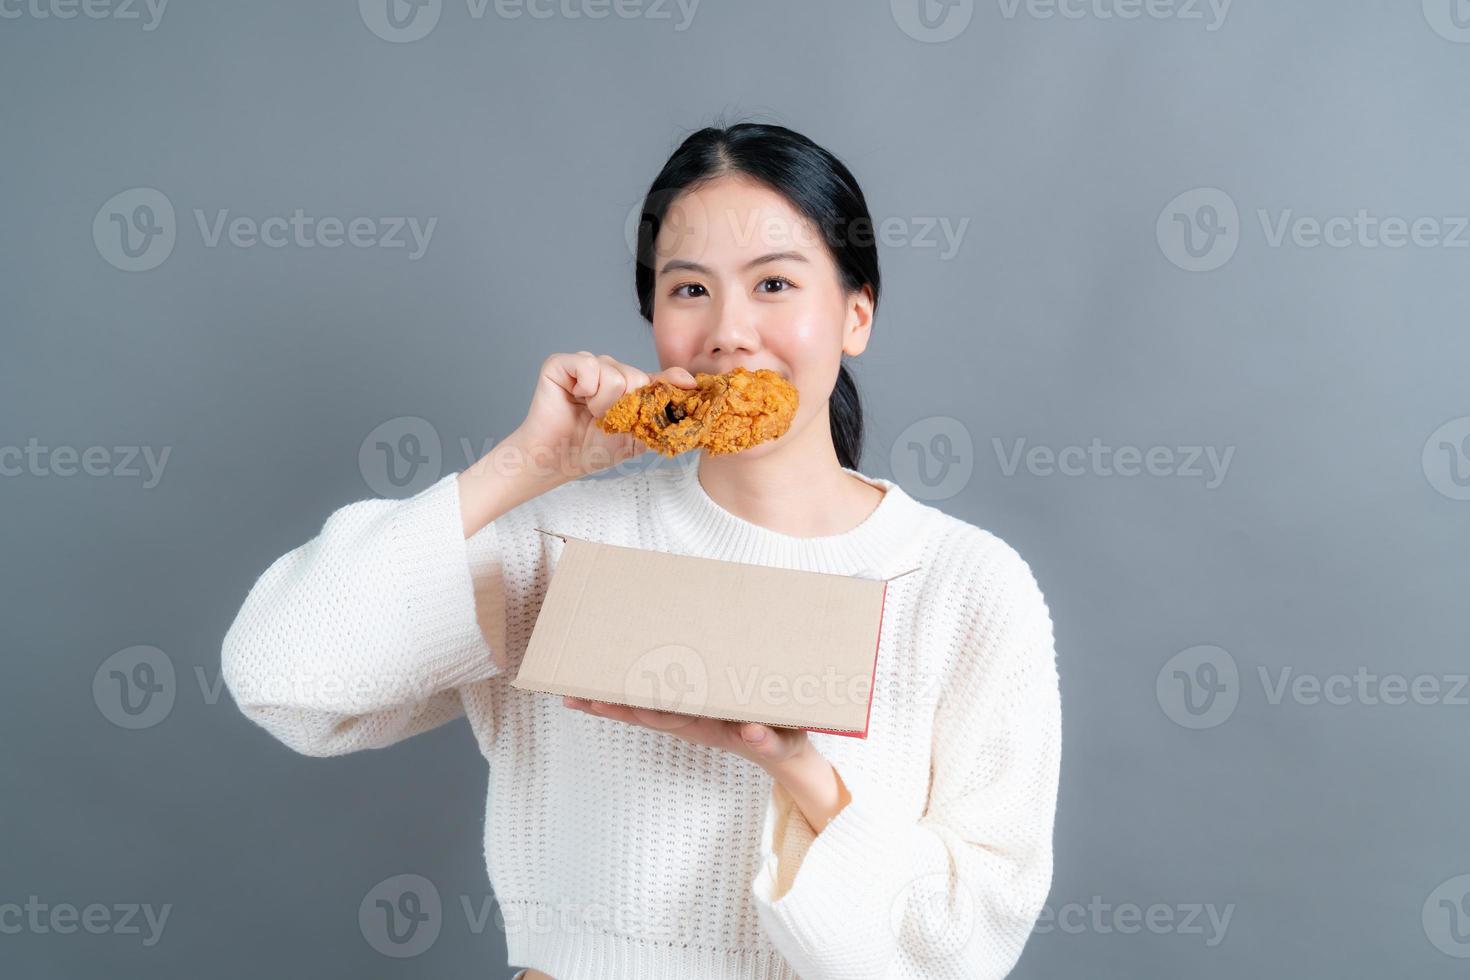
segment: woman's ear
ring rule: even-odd
[[[844,326],[843,343],[843,353],[856,356],[865,350],[871,333],[873,313],[873,300],[871,287],[866,284],[861,289],[851,294],[851,299]]]

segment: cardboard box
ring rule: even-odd
[[[606,544],[539,529],[565,542],[513,686],[525,690],[586,698],[696,716],[761,723],[862,738],[867,734],[887,586],[895,578],[876,579],[780,568]]]

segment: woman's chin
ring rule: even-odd
[[[760,459],[780,451],[783,445],[784,436],[775,440],[769,440],[733,453],[711,454],[705,449],[700,449],[704,459],[712,458],[724,460],[749,461]]]

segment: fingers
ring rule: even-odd
[[[599,381],[595,392],[587,401],[587,408],[594,417],[599,418],[626,392],[647,383],[647,375],[635,368],[620,362],[608,355],[599,355],[595,358],[599,372]]]
[[[567,393],[570,398],[587,406],[594,416],[600,416],[627,389],[628,379],[620,364],[610,357],[583,350],[572,353],[559,353],[551,356],[543,363],[543,375]]]
[[[638,725],[660,731],[672,733],[697,723],[698,719],[690,716],[614,703],[564,696],[563,701],[564,705],[601,717]]]
[[[665,380],[682,388],[692,388],[697,387],[697,383],[693,375],[685,368],[677,366],[666,369],[653,377]]]
[[[572,366],[576,381],[572,391],[573,395],[585,399],[594,398],[602,381],[599,359],[588,351],[578,351]]]
[[[625,393],[647,385],[657,378],[683,388],[697,387],[694,376],[684,367],[672,367],[652,376],[635,367],[625,364],[606,354],[598,355],[584,351],[551,355],[543,365],[543,374],[564,390],[573,399],[583,403],[594,417],[599,418]]]
[[[542,365],[542,374],[574,399],[583,400],[595,394],[598,385],[600,370],[595,356],[585,350],[572,353],[557,353],[548,357]]]

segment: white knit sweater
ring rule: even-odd
[[[895,482],[863,476],[887,491],[872,514],[847,533],[802,539],[740,519],[714,502],[699,483],[697,452],[636,473],[584,477],[522,504],[464,541],[456,473],[408,499],[357,501],[332,513],[317,536],[276,560],[254,585],[222,645],[222,676],[242,712],[292,749],[316,757],[380,748],[466,715],[491,773],[485,827],[486,867],[505,920],[509,963],[536,967],[558,980],[982,980],[1006,976],[1020,955],[1049,890],[1060,750],[1060,704],[1049,610],[1028,565],[1003,539],[908,496]],[[536,527],[611,543],[791,568],[885,577],[920,566],[889,584],[867,738],[812,734],[811,741],[836,767],[853,798],[818,835],[764,769],[732,753],[565,707],[560,697],[511,687],[563,542]]]

